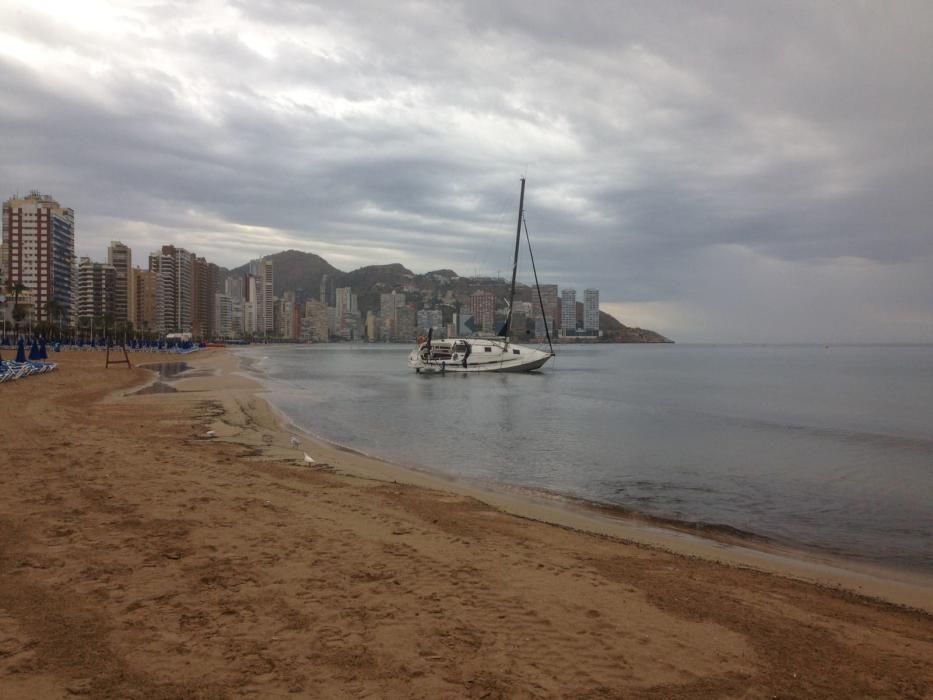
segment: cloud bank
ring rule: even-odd
[[[602,299],[628,323],[647,325],[680,340],[788,341],[933,341],[933,80],[933,5],[924,2],[874,3],[524,3],[520,2],[394,3],[238,0],[231,2],[0,2],[0,180],[6,196],[38,187],[76,210],[78,253],[101,259],[111,238],[130,243],[139,261],[160,244],[174,241],[227,266],[288,247],[317,252],[342,269],[396,260],[419,272],[448,266],[465,274],[506,272],[520,177],[528,177],[527,214],[541,277],[568,287],[600,287]]]

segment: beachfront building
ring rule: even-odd
[[[277,337],[295,340],[300,339],[301,329],[300,321],[301,317],[301,308],[296,301],[296,292],[289,290],[284,292],[283,298],[275,300],[275,333]]]
[[[295,314],[294,313],[295,309],[294,296],[292,292],[286,292],[284,297],[274,299],[273,310],[274,327],[273,332],[275,337],[287,339],[295,339],[299,337],[300,333],[300,326],[296,327],[294,323]]]
[[[111,264],[95,262],[86,257],[81,257],[77,268],[78,288],[76,311],[77,318],[86,323],[105,321],[110,323],[116,320],[115,312],[116,306],[116,270]]]
[[[192,324],[193,278],[193,270],[195,255],[184,249],[169,245],[165,245],[157,252],[149,255],[149,270],[158,274],[159,283],[157,297],[157,306],[158,324],[156,330],[161,333],[177,332],[190,333]]]
[[[541,284],[540,289],[540,300],[536,294],[530,305],[528,316],[533,324],[534,329],[533,333],[536,338],[545,338],[548,332],[553,336],[557,327],[557,321],[559,317],[558,288],[556,284]],[[542,315],[542,305],[545,309]]]
[[[246,299],[253,302],[255,314],[255,333],[263,337],[274,336],[275,330],[274,320],[275,316],[274,307],[273,262],[270,258],[265,257],[249,262],[249,272],[255,281],[251,292],[255,292],[255,297]]]
[[[134,296],[131,282],[132,270],[132,252],[128,246],[119,241],[111,241],[107,251],[107,264],[113,267],[115,274],[115,280],[113,294],[113,316],[115,321],[129,321],[135,315],[132,302]]]
[[[134,290],[134,308],[132,320],[135,328],[142,331],[149,332],[157,331],[159,324],[158,310],[159,276],[157,272],[135,268],[132,271],[132,286]]]
[[[377,314],[370,310],[367,313],[365,327],[367,339],[372,342],[380,339],[380,326]]]
[[[576,335],[576,289],[566,288],[561,291],[560,297],[561,299],[561,320],[560,325],[561,335]]]
[[[336,307],[336,292],[334,279],[326,273],[322,275],[319,290],[319,301],[327,307]]]
[[[405,307],[406,301],[406,294],[393,291],[390,293],[384,293],[380,295],[380,316],[382,328],[382,336],[386,339],[395,341],[398,337],[398,310]]]
[[[233,337],[242,337],[244,334],[245,300],[241,297],[226,295],[230,298],[231,308],[230,315],[231,331]]]
[[[416,336],[415,330],[416,314],[414,307],[409,305],[396,308],[395,331],[395,336],[391,339],[398,342],[411,342],[415,340]]]
[[[256,283],[255,276],[247,271],[242,278],[242,290],[244,302],[243,324],[244,330],[244,334],[251,335],[257,333],[256,314]]]
[[[308,300],[305,304],[304,317],[301,322],[301,339],[306,341],[321,342],[327,342],[329,339],[328,316],[328,307],[320,301],[312,300]]]
[[[216,264],[207,262],[203,257],[194,257],[192,264],[192,309],[191,332],[195,337],[206,338],[212,334],[215,324],[214,318],[215,310],[215,295],[219,289],[219,268]]]
[[[230,338],[234,336],[233,325],[233,300],[229,295],[217,292],[214,298],[214,307],[212,333],[213,336],[219,338]]]
[[[434,337],[440,337],[444,329],[443,322],[443,312],[439,309],[422,309],[417,311],[417,320],[416,324],[418,333],[427,333],[428,329],[433,329]]]
[[[470,297],[470,312],[479,328],[486,333],[495,333],[495,307],[496,299],[494,294],[480,290],[475,290]]]
[[[38,321],[59,320],[70,321],[73,313],[74,229],[74,214],[73,209],[62,207],[52,197],[35,191],[24,197],[12,197],[4,202],[2,212],[4,277],[8,284],[21,285],[32,293],[33,317]]]
[[[342,318],[346,314],[358,314],[358,299],[357,295],[352,293],[352,289],[348,286],[343,288],[337,288],[335,292],[335,306],[338,318]]]
[[[599,290],[590,288],[584,291],[584,332],[588,335],[599,335]]]

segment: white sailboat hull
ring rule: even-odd
[[[451,339],[421,344],[408,355],[408,366],[419,373],[470,373],[493,372],[530,372],[541,368],[554,354],[527,346],[507,342],[503,339],[467,338],[463,339]]]

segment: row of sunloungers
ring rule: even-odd
[[[32,361],[21,362],[9,361],[0,361],[0,383],[2,383],[49,372],[55,370],[58,366],[54,363],[47,363]]]
[[[185,344],[147,343],[128,343],[126,345],[126,350],[130,352],[163,352],[186,353],[193,352],[203,349],[201,345],[189,343]],[[106,343],[92,343],[88,342],[62,343],[55,342],[49,344],[49,350],[60,351],[103,351],[107,349]],[[121,344],[110,345],[111,352],[122,349]],[[15,346],[0,344],[0,349],[15,349]]]

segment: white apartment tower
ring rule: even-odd
[[[106,322],[115,321],[116,277],[115,268],[109,264],[94,262],[86,257],[82,257],[77,267],[78,275],[78,289],[76,309],[78,318],[89,319],[100,319]]]
[[[4,251],[2,258],[6,267],[2,275],[9,284],[22,284],[35,301],[35,318],[39,321],[71,320],[73,314],[74,232],[74,213],[72,209],[62,207],[51,197],[34,191],[25,197],[13,197],[4,202],[2,211],[3,245]],[[58,309],[50,320],[49,304]]]
[[[161,251],[149,255],[149,270],[158,273],[157,312],[158,331],[162,333],[176,332],[190,332],[192,322],[193,274],[194,254],[173,246],[167,245],[162,247]]]

